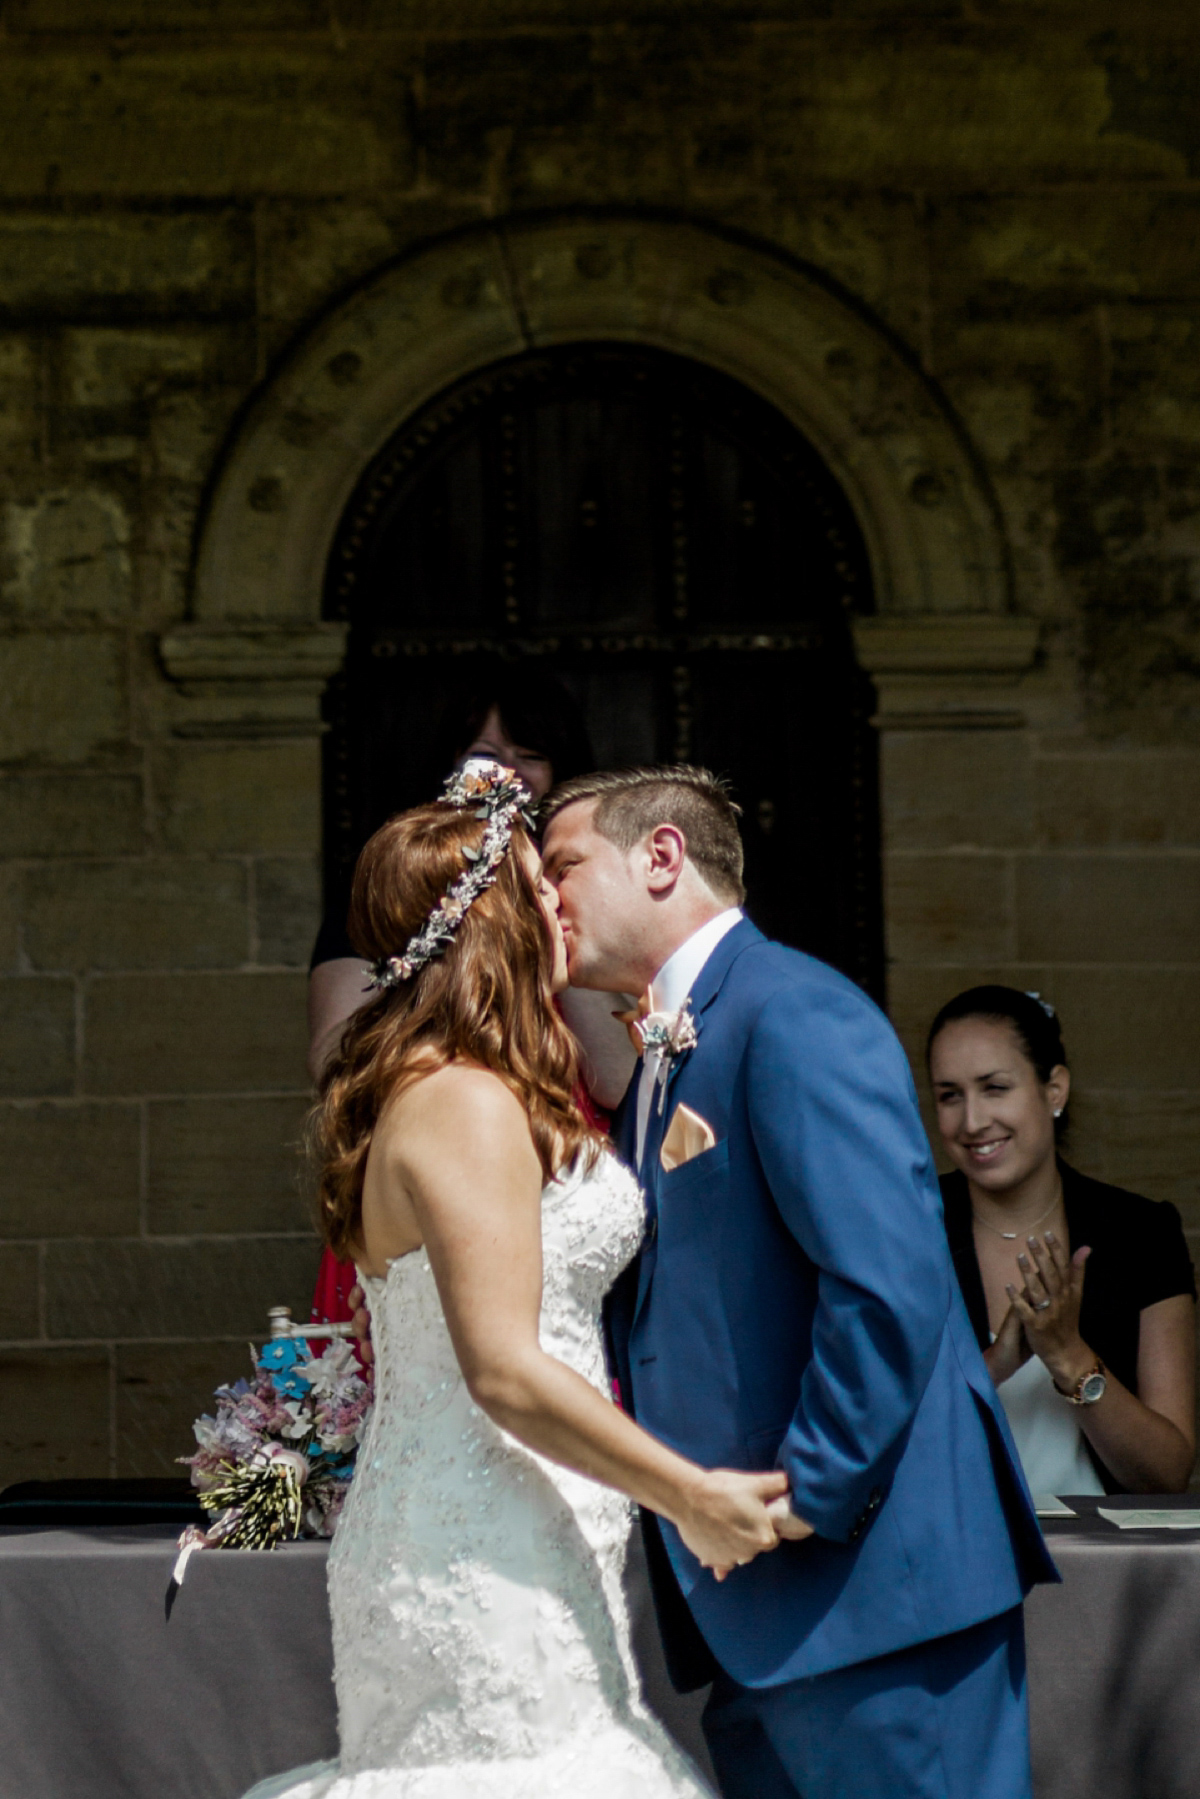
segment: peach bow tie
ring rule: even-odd
[[[641,996],[632,1010],[614,1012],[613,1017],[626,1026],[631,1043],[639,1058],[644,1057],[645,1047],[641,1027],[644,1021],[651,1016],[650,997],[648,988]]]

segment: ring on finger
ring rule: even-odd
[[[1040,1312],[1050,1308],[1052,1301],[1048,1298],[1040,1302],[1033,1302],[1033,1310]]]

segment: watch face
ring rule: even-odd
[[[1080,1393],[1080,1398],[1083,1404],[1091,1404],[1097,1402],[1103,1395],[1106,1389],[1106,1380],[1104,1374],[1097,1372],[1093,1372],[1084,1380]]]

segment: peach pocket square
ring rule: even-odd
[[[717,1139],[710,1125],[697,1113],[682,1103],[675,1111],[661,1148],[660,1158],[663,1169],[670,1172],[715,1146]]]

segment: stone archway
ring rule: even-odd
[[[341,660],[341,627],[321,621],[322,576],[339,517],[365,465],[401,422],[451,381],[526,349],[600,338],[648,344],[708,363],[756,390],[793,421],[825,459],[852,502],[868,547],[879,614],[856,627],[860,659],[880,684],[882,722],[1019,723],[988,683],[1008,681],[1033,661],[1037,627],[1011,616],[1008,560],[998,515],[970,443],[932,383],[882,326],[812,271],[699,225],[633,217],[577,216],[505,221],[438,240],[376,276],[317,326],[248,412],[218,474],[198,541],[191,621],[163,635],[163,664],[182,694],[179,728],[189,732],[317,730],[319,690]]]

